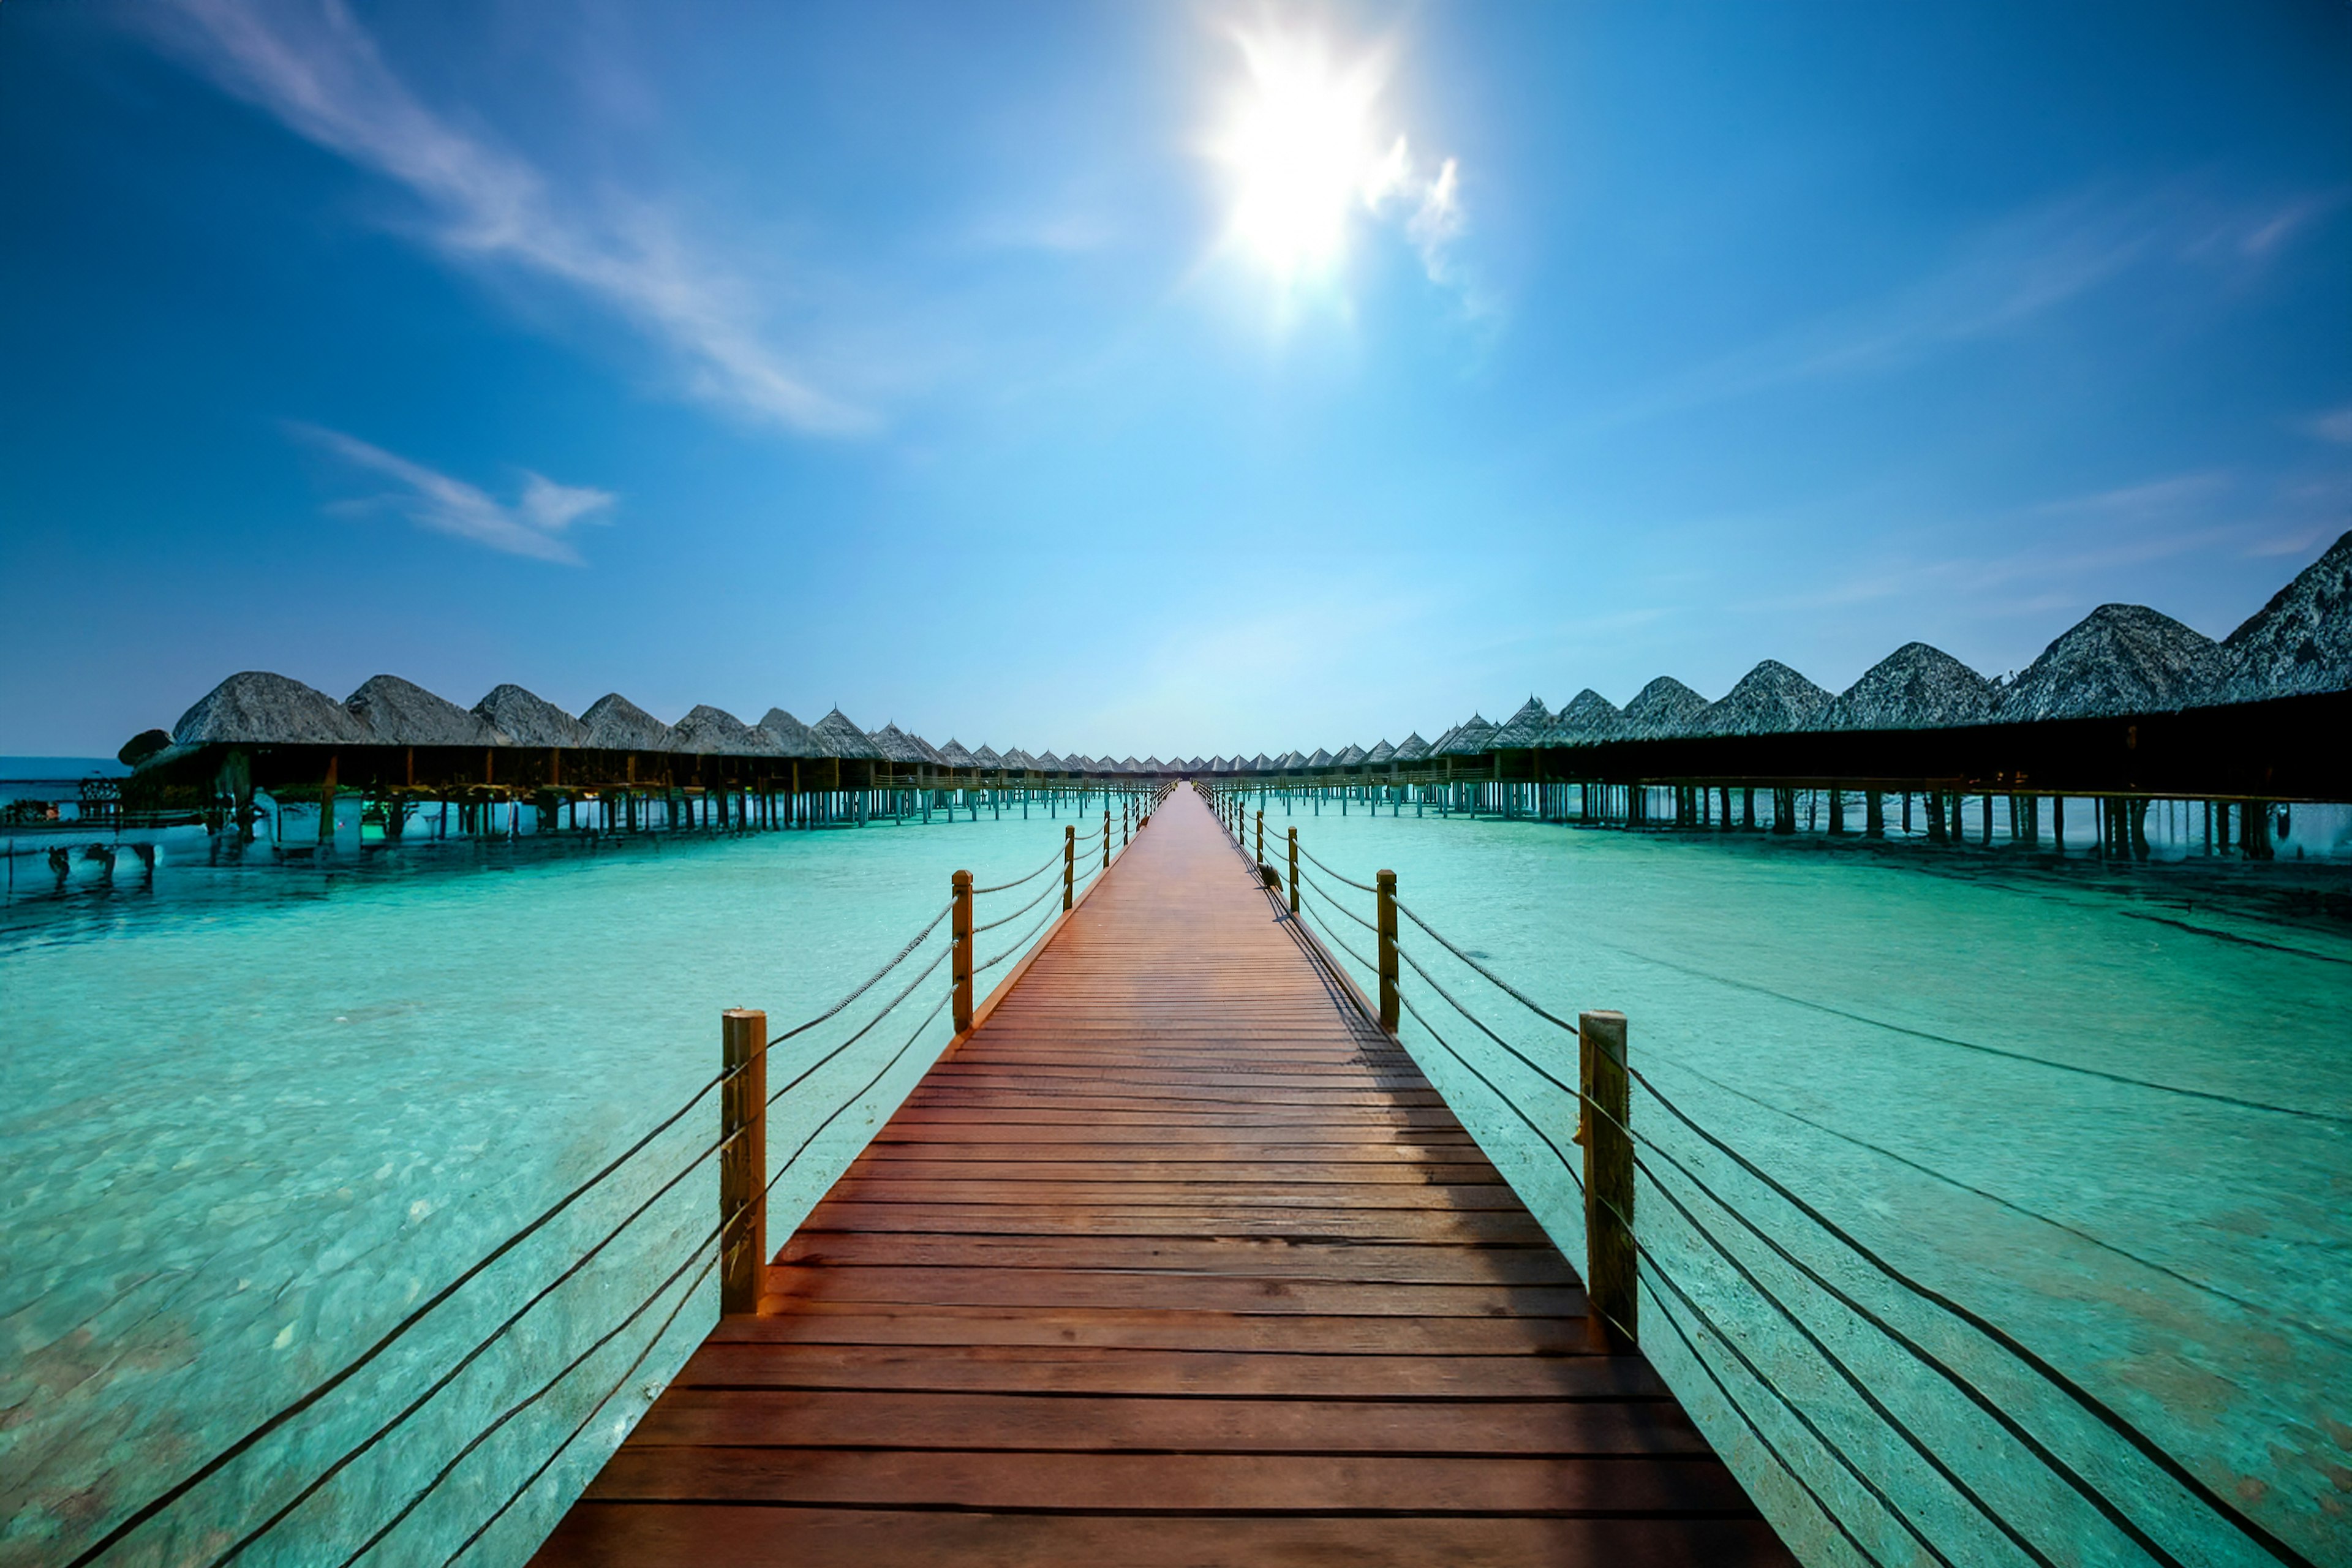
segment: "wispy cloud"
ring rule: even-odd
[[[426,529],[475,542],[502,552],[569,564],[583,563],[565,534],[577,523],[604,520],[617,499],[610,492],[592,488],[562,485],[526,469],[520,496],[511,503],[499,502],[481,489],[347,435],[316,426],[292,422],[289,431],[356,468],[397,480],[402,489],[339,504],[338,510],[389,510]]]
[[[678,357],[695,395],[747,416],[810,433],[838,434],[866,428],[871,416],[811,384],[768,344],[750,290],[700,257],[660,213],[645,204],[593,203],[562,194],[533,163],[432,111],[384,60],[373,37],[338,0],[173,0],[139,15],[151,31],[231,93],[271,113],[296,134],[405,188],[433,215],[427,236],[440,251],[467,262],[506,268],[562,284],[622,316]]]
[[[2309,422],[2308,428],[2317,437],[2332,444],[2352,446],[2352,404],[2319,414]]]
[[[2136,267],[2162,263],[2256,268],[2337,199],[2330,195],[2263,203],[2220,203],[2185,187],[2168,187],[2129,198],[2091,193],[2020,214],[1979,234],[1945,265],[1865,301],[1762,339],[1675,377],[1622,405],[1613,424],[1806,382],[1874,374],[1913,363],[1958,345],[2018,331],[2103,287]]]

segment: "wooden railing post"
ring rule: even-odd
[[[1068,912],[1074,906],[1075,857],[1075,825],[1066,826],[1064,895],[1064,911]]]
[[[1255,813],[1255,860],[1261,867],[1265,865],[1264,846],[1264,811],[1260,809]]]
[[[972,1023],[973,951],[972,879],[969,870],[956,870],[951,877],[951,972],[953,1031],[959,1035],[971,1029]]]
[[[1397,953],[1398,927],[1395,902],[1396,879],[1394,871],[1383,869],[1376,873],[1379,979],[1379,1006],[1381,1027],[1391,1035],[1398,1034],[1400,1024],[1399,963]]]
[[[1626,1020],[1620,1011],[1584,1011],[1579,1016],[1581,1101],[1580,1140],[1584,1149],[1585,1212],[1588,1258],[1585,1279],[1590,1310],[1595,1320],[1627,1342],[1637,1342],[1637,1254],[1633,1244],[1634,1171],[1630,1128],[1630,1082],[1626,1062]]]
[[[1111,823],[1109,811],[1106,809],[1103,814],[1103,839],[1101,866],[1106,871],[1109,867],[1111,856]]]
[[[721,1087],[720,1208],[720,1272],[722,1316],[756,1314],[768,1258],[766,1244],[765,1060],[767,1021],[763,1010],[730,1009],[722,1014],[722,1068],[728,1075]]]
[[[1298,864],[1299,859],[1297,827],[1287,829],[1288,869],[1288,912],[1295,918],[1299,912]]]

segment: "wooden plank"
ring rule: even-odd
[[[1714,1564],[1790,1561],[1649,1364],[1595,1331],[1579,1278],[1413,1065],[1318,967],[1196,798],[1180,793],[893,1116],[765,1271],[761,1314],[722,1320],[539,1552],[539,1563],[919,1564]]]

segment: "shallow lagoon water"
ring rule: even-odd
[[[714,1069],[718,1008],[764,1005],[778,1027],[825,1006],[930,915],[956,866],[998,880],[1050,857],[1063,823],[1034,819],[708,839],[407,851],[344,871],[166,864],[155,882],[12,906],[0,952],[6,1151],[6,1526],[0,1563],[50,1562],[326,1374],[455,1272],[687,1098]],[[2341,929],[2189,905],[2158,869],[2134,889],[1990,857],[1574,831],[1523,823],[1336,815],[1292,816],[1310,851],[1351,876],[1393,867],[1407,903],[1556,1011],[1613,1005],[1629,1014],[1634,1062],[1696,1118],[1898,1265],[2009,1328],[2315,1560],[2343,1562],[2352,1345],[2352,1063],[2341,1022],[2352,948]],[[246,1552],[246,1562],[340,1562],[484,1426],[620,1322],[628,1330],[460,1464],[373,1560],[441,1562],[596,1405],[677,1296],[626,1317],[706,1231],[716,1200],[706,1164],[444,1394]],[[236,1541],[220,1521],[267,1518],[698,1152],[716,1115],[708,1103],[591,1200],[504,1261],[373,1367],[135,1537],[120,1562],[207,1561]],[[1636,1121],[1831,1279],[1987,1385],[2188,1563],[2261,1560],[2032,1377],[1863,1267],[1637,1098]],[[2024,1562],[1643,1185],[1642,1232],[1668,1271],[1955,1562]],[[1698,1198],[1693,1210],[1962,1468],[1968,1484],[2070,1562],[2146,1561],[2000,1434]],[[777,1188],[774,1237],[804,1212],[946,1038],[909,1009],[824,1068],[773,1113],[772,1166],[816,1136]],[[466,1561],[518,1563],[712,1317],[707,1280],[611,1406]],[[1572,1258],[1582,1251],[1580,1200],[1545,1140],[1409,1022],[1407,1041]],[[1810,1562],[1853,1559],[1676,1343],[1655,1294],[1643,1300],[1645,1345]],[[1927,1560],[1916,1542],[1701,1332],[1700,1353],[1880,1561]],[[1567,1099],[1448,1016],[1408,971],[1407,996],[1552,1140],[1574,1125]],[[1574,1049],[1414,937],[1405,946],[1512,1042],[1572,1079]],[[811,1062],[861,1021],[857,1010],[804,1039]]]
[[[1986,1316],[2115,1407],[2267,1528],[2321,1563],[2352,1557],[2352,941],[2340,922],[2263,919],[2259,878],[2195,878],[2161,866],[2116,873],[2027,856],[1587,831],[1527,823],[1295,812],[1276,806],[1266,816],[1269,860],[1284,826],[1331,868],[1360,881],[1394,868],[1402,902],[1554,1013],[1608,1006],[1628,1014],[1632,1059],[1676,1106],[1903,1270]],[[1694,1230],[1706,1225],[1958,1473],[1959,1480],[2062,1563],[2151,1560],[1977,1408],[1823,1293],[1654,1152],[1654,1173],[1691,1207],[1686,1219],[1643,1177],[1637,1228],[1693,1302],[1645,1291],[1643,1342],[1809,1561],[1859,1560],[1768,1456],[1675,1335],[1679,1319],[1729,1391],[1881,1562],[1923,1561],[1921,1534],[1958,1563],[2032,1561],[1925,1461]],[[2180,1561],[2271,1561],[2007,1355],[1872,1269],[1636,1090],[1636,1126],[1801,1259],[1980,1385]],[[1453,1013],[1408,967],[1406,1042],[1572,1258],[1583,1249],[1581,1198],[1544,1133],[1573,1155],[1574,1102]],[[1475,977],[1404,921],[1402,947],[1496,1033],[1573,1083],[1576,1044]],[[1693,1316],[1695,1303],[1892,1497],[1920,1534],[1873,1500]],[[1308,904],[1339,940],[1367,952],[1370,935],[1308,893]],[[1363,913],[1370,901],[1308,865],[1307,875]],[[1430,1040],[1432,1026],[1495,1087]]]
[[[440,846],[316,867],[209,867],[173,844],[152,887],[133,877],[9,907],[0,951],[0,1056],[7,1069],[0,1145],[10,1171],[0,1288],[6,1356],[0,1563],[55,1563],[349,1359],[433,1290],[686,1100],[717,1070],[720,1009],[761,1006],[778,1031],[829,1005],[945,905],[950,871],[969,868],[984,886],[1057,858],[1066,823],[1035,807],[1030,818],[742,837]],[[709,1099],[618,1175],[441,1309],[373,1367],[133,1536],[109,1562],[204,1562],[233,1542],[219,1522],[268,1517],[313,1472],[362,1438],[709,1144],[718,1119]],[[408,1499],[458,1447],[634,1309],[708,1230],[717,1205],[707,1159],[583,1274],[533,1311],[448,1390],[245,1553],[248,1563],[331,1563]],[[948,991],[942,967],[908,1005],[793,1091],[771,1112],[772,1165],[816,1137],[774,1189],[771,1234],[786,1235],[947,1040],[943,1016],[898,1054]],[[669,1310],[677,1290],[460,1466],[373,1560],[438,1562],[557,1446]],[[561,1466],[467,1561],[519,1563],[716,1313],[707,1279],[664,1345]],[[839,1020],[778,1050],[772,1089],[842,1041],[943,944],[944,927],[914,961]],[[1034,915],[980,940],[983,961],[1059,904],[1050,897]],[[987,921],[1058,880],[1058,871],[981,906]]]

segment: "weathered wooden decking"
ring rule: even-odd
[[[1596,1350],[1577,1277],[1404,1054],[1332,989],[1190,790],[1180,790],[959,1051],[935,1068],[777,1258],[762,1316],[723,1321],[553,1533],[538,1563],[814,1568],[830,1565],[1705,1563],[1790,1561],[1643,1358]]]

